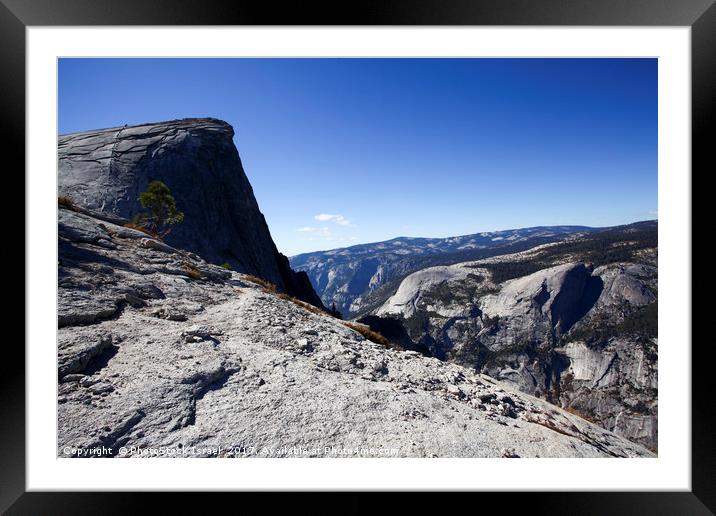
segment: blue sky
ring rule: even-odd
[[[441,237],[537,225],[577,224],[603,226],[657,218],[657,61],[653,59],[62,59],[59,63],[59,133],[188,117],[217,117],[232,124],[244,167],[278,248],[287,255],[407,236]]]

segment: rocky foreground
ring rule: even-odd
[[[180,449],[192,456],[354,456],[447,457],[652,457],[651,451],[552,405],[464,367],[373,343],[338,320],[276,295],[248,276],[206,263],[193,253],[177,250],[144,234],[87,213],[61,207],[59,214],[59,255],[58,456],[122,456],[179,455]]]

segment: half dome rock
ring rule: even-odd
[[[152,180],[160,180],[168,186],[176,200],[178,208],[185,213],[184,222],[174,227],[165,240],[172,246],[194,252],[209,262],[220,264],[227,262],[237,271],[258,276],[273,283],[288,293],[318,306],[323,306],[304,272],[293,272],[285,256],[278,252],[244,171],[239,154],[233,142],[234,130],[227,122],[211,118],[198,118],[94,130],[64,135],[58,138],[58,173],[59,195],[70,197],[75,204],[96,212],[130,219],[142,210],[138,198]]]

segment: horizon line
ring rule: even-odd
[[[295,258],[302,255],[348,249],[359,246],[370,245],[382,243],[400,239],[442,240],[453,238],[458,238],[482,234],[483,233],[497,233],[511,231],[535,229],[563,227],[582,228],[596,230],[614,228],[649,222],[658,222],[658,217],[653,219],[642,219],[622,224],[607,226],[592,226],[576,224],[559,224],[532,226],[516,227],[503,229],[483,231],[458,235],[453,235],[442,237],[420,237],[406,236],[402,235],[384,240],[379,240],[361,243],[357,243],[345,246],[332,248],[301,252],[296,254],[287,255],[289,259]]]

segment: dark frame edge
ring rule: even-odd
[[[348,7],[340,3],[317,0],[283,3],[278,6],[268,2],[225,0],[154,0],[150,2],[96,0],[2,0],[25,25],[321,25],[607,25],[686,26],[692,24],[709,6],[713,0],[680,0],[676,2],[660,0],[418,0],[363,0]]]
[[[713,402],[715,389],[710,381],[712,374],[705,350],[692,346],[692,400],[693,414],[701,407],[697,417],[692,416],[692,492],[588,493],[512,493],[509,497],[526,498],[534,513],[568,514],[576,511],[582,514],[630,513],[635,506],[652,514],[716,514],[716,480],[715,476],[716,444],[713,438]],[[111,514],[146,507],[147,493],[132,496],[122,493],[25,493],[25,355],[21,350],[11,368],[7,367],[0,377],[3,399],[0,409],[0,439],[4,446],[0,452],[0,512],[18,514],[57,512],[60,503],[68,513],[83,514],[101,512]],[[0,125],[3,156],[11,156],[16,167],[25,170],[25,25],[52,18],[55,14],[52,4],[28,2],[35,10],[29,13],[12,0],[2,0],[0,4],[0,33],[4,42],[0,47],[0,63],[4,66],[0,78]],[[703,175],[716,168],[709,136],[715,111],[714,92],[716,88],[716,5],[712,0],[709,7],[684,23],[684,12],[655,21],[634,19],[634,3],[630,3],[626,24],[665,25],[692,24],[692,171],[700,170]],[[82,13],[71,8],[69,14],[76,25],[115,24],[107,12]],[[187,496],[164,495],[162,501],[183,511],[188,509]],[[484,19],[483,25],[502,24],[509,15],[510,6],[505,6],[497,18]],[[251,15],[224,22],[249,24],[258,22]],[[483,500],[491,496],[496,503],[500,501],[501,493],[476,494]],[[399,21],[400,15],[393,12],[388,23],[409,24],[416,22]],[[553,24],[575,24],[574,13]],[[423,497],[416,493],[413,499],[416,509],[421,507]],[[317,498],[312,513],[321,512],[314,509],[326,503]],[[23,263],[25,263],[25,228],[23,224]],[[134,13],[133,23],[137,24],[141,14]],[[24,199],[26,193],[23,173],[22,190]],[[472,11],[469,22],[474,22],[476,12]],[[292,496],[308,497],[313,495],[296,493]],[[364,504],[359,502],[351,505],[359,509]],[[372,20],[377,24],[386,24],[385,20]],[[14,4],[12,11],[5,2]],[[582,25],[599,23],[593,20]],[[513,24],[528,24],[524,20]],[[431,2],[421,2],[423,7]],[[163,22],[172,25],[173,20]],[[692,4],[690,14],[695,12]],[[561,2],[546,2],[553,5]]]
[[[708,173],[716,169],[713,148],[713,135],[716,106],[716,2],[712,4],[691,26],[692,117],[692,219],[694,202],[693,197],[693,180],[697,173],[703,178]],[[703,341],[698,343],[692,338],[692,440],[691,446],[692,468],[692,491],[712,512],[716,513],[716,440],[714,436],[714,397],[716,393],[709,368],[708,351]],[[693,273],[697,265],[692,244],[692,279],[691,284],[693,289]],[[698,309],[703,311],[703,307],[697,307],[693,302],[694,297],[692,292],[692,322]],[[708,321],[706,314],[701,312],[702,320]],[[692,224],[692,243],[694,233]]]
[[[0,140],[3,154],[13,165],[6,168],[8,179],[12,178],[20,184],[12,184],[12,189],[25,199],[25,80],[25,57],[26,53],[25,26],[4,4],[0,2],[0,32],[2,40],[0,47],[0,62],[2,69],[0,76]],[[0,406],[0,464],[0,511],[4,510],[23,494],[25,487],[25,357],[24,348],[13,351],[18,354],[6,363],[0,379],[0,388],[4,398]],[[14,229],[18,234],[13,235],[14,242],[22,242],[22,261],[26,279],[25,218],[23,215],[23,225]],[[25,310],[26,293],[23,288],[22,306]],[[25,340],[25,328],[23,323],[23,343]],[[22,169],[22,174],[14,173]]]

